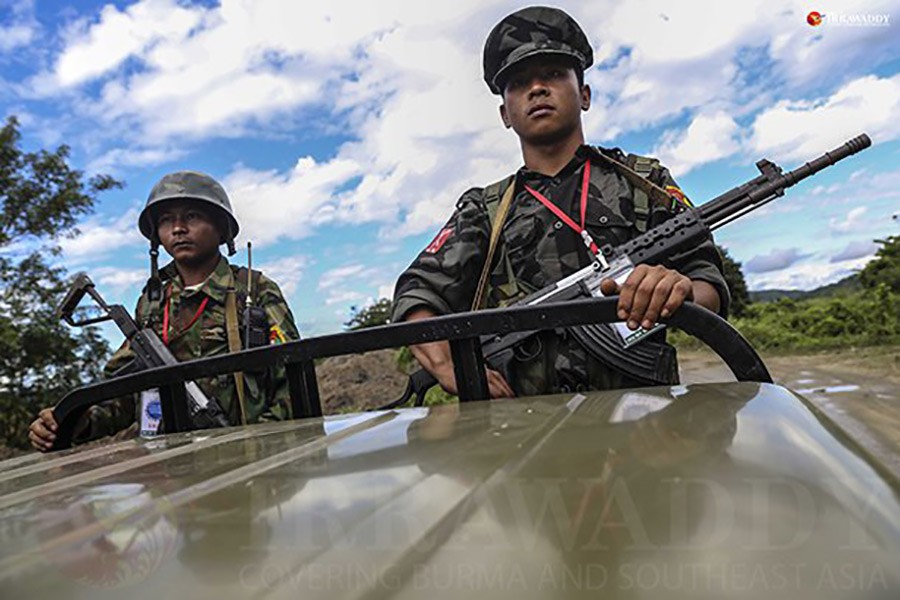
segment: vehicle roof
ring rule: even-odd
[[[391,597],[457,597],[464,591],[488,593],[493,597],[566,597],[603,594],[620,598],[737,597],[896,597],[900,586],[900,506],[897,481],[830,423],[786,389],[771,384],[731,383],[595,392],[348,415],[181,434],[0,462],[0,582],[9,597],[45,598],[158,597],[174,593],[198,598]]]

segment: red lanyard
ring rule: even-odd
[[[527,191],[573,230],[581,236],[586,246],[593,256],[599,255],[599,251],[598,247],[584,226],[585,222],[589,183],[590,177],[590,161],[585,161],[581,191],[581,203],[580,212],[581,222],[580,226],[573,221],[570,217],[551,201],[539,192],[527,185],[524,187]]]
[[[170,292],[171,288],[168,288],[166,295],[166,303],[164,309],[162,332],[162,340],[165,345],[168,345],[169,341],[169,337],[168,333],[169,329],[169,324],[170,304],[171,296]],[[182,329],[179,333],[183,333],[191,328],[197,321],[207,305],[209,298],[207,295],[202,301],[197,311],[187,326]]]

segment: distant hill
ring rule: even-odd
[[[809,291],[797,290],[766,290],[750,291],[749,295],[752,302],[771,302],[782,298],[799,299],[843,296],[857,291],[862,289],[858,275],[854,274],[847,277],[837,282],[820,287]]]

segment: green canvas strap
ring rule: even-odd
[[[649,221],[650,211],[650,201],[648,193],[642,188],[635,187],[633,197],[633,207],[635,212],[636,220],[635,224],[639,232],[645,232]],[[652,172],[659,164],[657,160],[635,155],[631,155],[630,166],[642,179],[647,180]]]
[[[236,294],[234,287],[230,287],[226,293],[226,303],[225,307],[226,319],[226,331],[229,349],[230,353],[240,352],[241,348],[241,344],[238,321]],[[233,376],[235,383],[238,401],[241,422],[242,426],[247,424],[247,414],[243,372],[239,371],[234,371]]]
[[[495,253],[500,240],[503,226],[514,196],[515,191],[514,178],[507,178],[499,182],[492,184],[485,189],[485,197],[491,229],[488,251],[474,296],[471,311],[479,310],[483,303]],[[500,194],[500,190],[505,183],[505,189],[498,203],[497,199]],[[504,261],[508,261],[504,255]],[[507,269],[511,268],[507,264]]]
[[[636,216],[636,228],[642,233],[647,229],[650,213],[651,201],[655,201],[664,206],[668,206],[671,200],[667,192],[649,179],[655,169],[659,167],[659,160],[630,154],[625,163],[615,159],[598,149],[594,155],[611,167],[631,183],[634,189],[634,208]]]

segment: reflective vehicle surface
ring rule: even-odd
[[[900,485],[882,466],[793,392],[772,384],[747,382],[648,388],[402,409],[172,435],[13,459],[0,463],[0,587],[5,598],[459,598],[464,594],[504,598],[899,598],[900,590]]]

